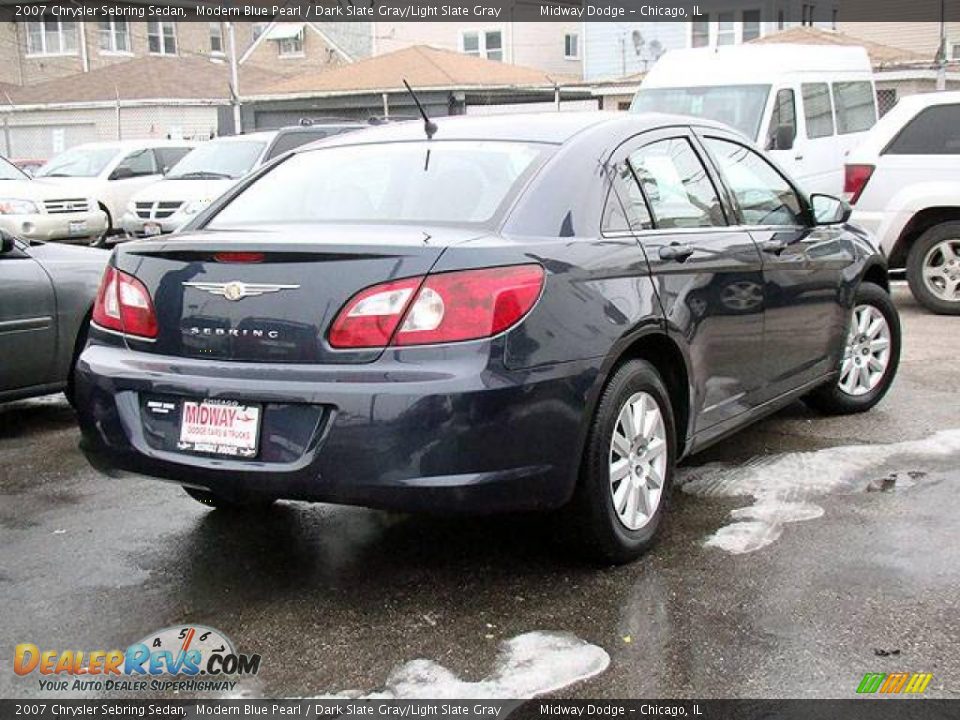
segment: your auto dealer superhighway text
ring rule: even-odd
[[[393,716],[400,717],[426,717],[430,716],[447,717],[452,715],[498,717],[505,710],[502,706],[467,703],[418,704],[414,703],[400,705],[388,704],[373,705],[366,703],[359,704],[347,703],[327,703],[314,705],[306,704],[293,704],[289,705],[275,704],[269,706],[265,704],[225,705],[198,705],[196,709],[198,716],[205,715],[215,716],[228,715],[250,716],[257,715],[273,716],[280,715],[299,715],[313,717],[364,716],[375,717]]]

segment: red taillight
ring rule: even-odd
[[[261,252],[220,252],[214,254],[214,260],[220,263],[258,263],[263,262],[265,258],[265,254]]]
[[[844,192],[850,205],[856,203],[863,191],[874,170],[874,166],[870,165],[852,164],[845,165]]]
[[[532,264],[451,272],[386,283],[366,289],[352,298],[338,315],[329,334],[330,345],[337,348],[360,348],[383,347],[389,344],[403,346],[463,341],[489,337],[509,329],[521,320],[535,304],[543,287],[544,273],[542,266]]]
[[[103,276],[97,295],[92,316],[93,322],[102,327],[130,335],[148,338],[156,338],[158,329],[156,316],[151,298],[146,288],[139,280],[108,265]]]

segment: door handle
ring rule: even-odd
[[[794,156],[794,160],[797,161],[801,161],[804,159],[804,155],[802,154],[798,154]]]
[[[770,239],[762,242],[760,245],[761,250],[766,253],[779,256],[786,249],[787,244],[780,240],[774,239]]]
[[[694,252],[694,248],[687,243],[681,243],[675,242],[666,246],[662,246],[659,250],[659,256],[661,260],[668,261],[685,262]]]

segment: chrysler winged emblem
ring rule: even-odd
[[[191,287],[214,295],[223,297],[231,301],[238,301],[247,297],[254,297],[290,289],[297,289],[301,286],[294,284],[267,284],[245,283],[238,281],[233,281],[225,283],[187,282],[182,283],[184,287]]]

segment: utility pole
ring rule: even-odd
[[[239,81],[238,63],[236,49],[235,27],[233,22],[226,22],[228,32],[229,56],[231,76],[233,113],[234,123],[234,133],[238,135],[242,133],[242,122]]]
[[[940,5],[940,42],[937,57],[937,68],[936,91],[946,91],[946,73],[947,49],[945,19],[945,0],[941,0]]]

